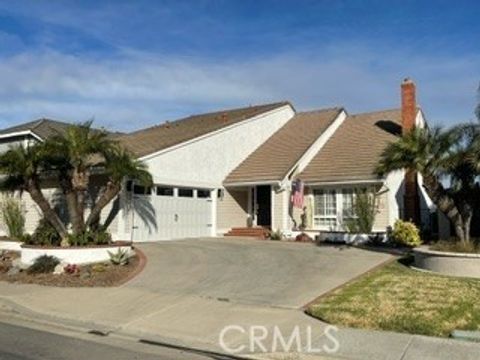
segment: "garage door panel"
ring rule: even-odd
[[[143,202],[147,200],[141,198],[149,198],[150,203],[155,212],[156,228],[144,222],[136,215],[134,233],[134,237],[135,241],[152,241],[192,237],[211,236],[212,200],[207,198],[182,197],[174,196],[141,195],[134,198],[134,201]]]

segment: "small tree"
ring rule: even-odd
[[[6,196],[3,200],[0,208],[1,212],[2,219],[7,228],[8,236],[12,239],[17,240],[21,240],[25,230],[25,215],[24,215],[21,203],[18,199],[12,196]]]
[[[346,222],[346,226],[349,232],[356,233],[362,233],[366,234],[371,233],[373,228],[376,215],[378,212],[378,203],[376,194],[371,191],[364,190],[356,192],[353,204],[353,217]]]

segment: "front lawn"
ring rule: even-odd
[[[480,329],[480,280],[448,277],[413,270],[399,262],[393,262],[343,287],[321,299],[307,310],[309,314],[330,323],[348,327],[383,330],[438,336],[448,336],[453,329],[476,330]]]

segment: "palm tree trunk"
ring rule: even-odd
[[[71,224],[72,226],[72,230],[74,234],[78,234],[82,232],[81,220],[79,216],[78,208],[77,203],[77,197],[75,193],[72,189],[68,189],[70,190],[65,191],[65,196]]]
[[[85,221],[84,217],[85,207],[85,200],[89,182],[90,172],[87,170],[79,168],[75,168],[72,175],[72,188],[75,194],[76,198],[75,225],[74,224],[75,231],[79,233],[85,231]]]
[[[27,186],[27,190],[30,195],[32,199],[40,208],[45,218],[55,229],[63,240],[67,239],[68,234],[67,230],[65,226],[58,215],[50,205],[50,204],[44,196],[39,186],[34,181],[30,181]]]
[[[460,241],[469,241],[470,224],[471,218],[463,218],[454,200],[447,192],[434,175],[423,175],[423,185],[427,193],[438,209],[444,213],[451,221],[455,228],[456,235]],[[468,219],[468,224],[464,221]]]
[[[101,212],[119,193],[121,189],[121,184],[115,183],[109,181],[106,186],[105,190],[100,197],[91,211],[86,221],[86,226],[90,227],[99,221],[100,216]]]

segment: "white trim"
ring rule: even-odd
[[[373,180],[352,180],[342,181],[322,182],[305,182],[305,185],[310,186],[321,186],[342,185],[349,185],[370,184],[377,184],[384,183],[385,179],[381,178],[383,179]]]
[[[172,179],[164,179],[159,177],[155,177],[155,174],[153,174],[154,179],[154,184],[169,186],[173,187],[177,186],[182,187],[191,187],[209,189],[218,188],[220,184],[217,184],[206,182],[184,181]]]
[[[257,188],[255,185],[253,188],[254,189],[253,194],[253,204],[252,209],[253,217],[252,222],[253,226],[257,226]]]
[[[218,195],[218,189],[212,189],[210,191],[211,209],[211,236],[216,236],[217,232],[217,202],[218,198],[217,193]]]
[[[0,134],[0,139],[8,138],[12,137],[21,136],[30,135],[40,141],[44,141],[43,139],[36,134],[30,130],[22,130],[24,131],[12,132],[13,133]]]
[[[287,173],[285,177],[288,177],[294,170],[298,173],[302,172],[305,168],[318,153],[332,136],[336,131],[343,123],[348,116],[343,108],[338,114],[336,118],[305,152],[289,171]]]
[[[287,104],[271,110],[246,119],[235,123],[217,130],[209,132],[205,134],[183,142],[174,145],[146,155],[142,156],[137,159],[142,160],[148,160],[157,156],[177,149],[186,146],[190,144],[201,140],[243,125],[271,115],[275,113],[283,111],[289,108],[294,112],[296,112],[290,104]]]
[[[270,185],[270,196],[271,198],[270,203],[271,201],[270,212],[271,212],[270,219],[271,225],[270,223],[271,230],[275,231],[276,229],[274,228],[275,222],[274,214],[275,212],[275,193],[274,186]]]
[[[289,191],[288,191],[285,189],[284,188],[282,199],[283,203],[282,214],[282,226],[284,231],[286,231],[288,228],[288,221],[289,201]]]
[[[246,182],[228,183],[224,183],[224,187],[233,187],[248,186],[267,185],[275,185],[280,186],[281,184],[281,182],[277,180],[267,180],[263,181],[256,181]]]

